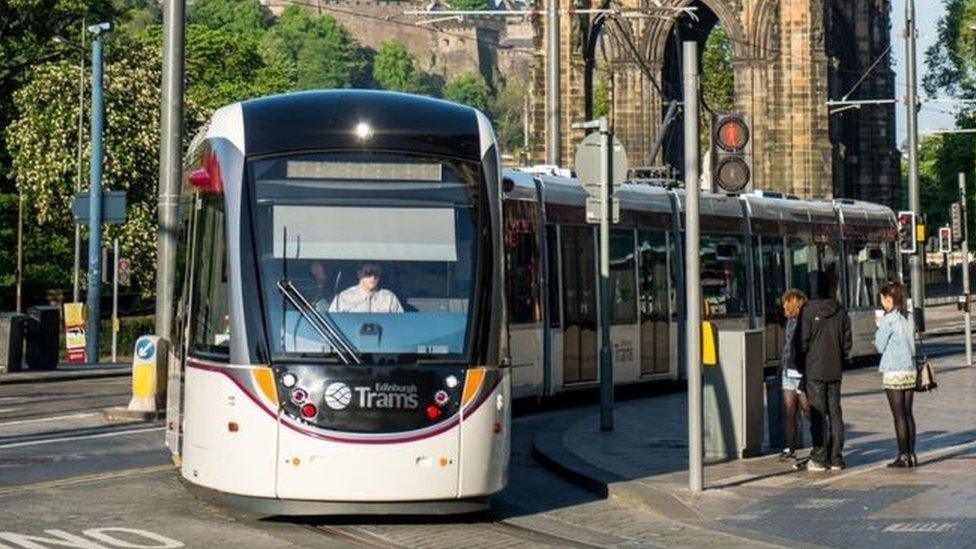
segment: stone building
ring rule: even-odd
[[[752,124],[754,187],[818,198],[849,197],[896,205],[900,202],[900,158],[895,145],[894,107],[868,107],[831,114],[826,102],[850,94],[850,99],[891,98],[895,92],[890,56],[883,56],[890,43],[889,0],[662,0],[666,6],[696,7],[695,17],[645,18],[606,18],[568,13],[577,0],[560,0],[562,11],[560,29],[561,165],[570,166],[583,132],[570,129],[572,123],[585,120],[592,102],[587,93],[595,65],[602,62],[612,76],[611,116],[616,133],[624,143],[634,164],[681,164],[682,153],[680,116],[667,132],[661,152],[649,159],[670,100],[680,100],[680,40],[696,40],[702,46],[716,24],[721,24],[729,36],[732,48],[736,111],[743,113]],[[545,18],[537,20],[534,45],[540,53],[533,71],[533,104],[530,125],[533,160],[543,161],[546,155],[545,94]],[[649,0],[620,0],[623,9],[645,9],[654,4]],[[881,60],[855,89],[855,84],[879,56]]]
[[[432,23],[425,23],[426,17],[404,14],[408,10],[425,9],[430,1],[405,0],[260,0],[277,15],[292,3],[298,4],[313,12],[331,15],[362,45],[375,51],[385,42],[392,40],[401,41],[417,60],[421,70],[446,81],[466,72],[479,72],[489,85],[497,81],[499,43],[504,21],[499,19],[470,17],[460,21],[442,20]]]

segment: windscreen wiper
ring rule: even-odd
[[[282,294],[310,324],[315,331],[328,343],[333,347],[340,358],[346,364],[363,364],[363,360],[330,318],[321,314],[287,278],[280,278],[277,283],[277,288]]]

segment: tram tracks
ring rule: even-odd
[[[346,524],[331,524],[309,525],[310,529],[335,539],[363,547],[389,548],[407,548],[420,547],[434,549],[455,547],[459,545],[473,545],[486,548],[544,547],[594,548],[605,546],[594,542],[535,529],[501,519],[495,521],[431,523],[427,522],[390,524],[381,523],[356,525]]]

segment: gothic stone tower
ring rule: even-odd
[[[570,167],[583,132],[570,129],[572,123],[587,119],[587,87],[593,65],[586,57],[587,43],[599,43],[598,52],[611,76],[611,118],[615,131],[627,148],[632,164],[681,164],[680,116],[667,132],[661,152],[653,159],[648,158],[657,138],[670,100],[680,99],[680,40],[697,40],[702,46],[716,24],[722,24],[731,43],[735,109],[747,116],[752,123],[754,186],[814,198],[851,197],[895,205],[900,180],[893,107],[874,107],[831,114],[826,101],[843,97],[889,45],[889,0],[662,0],[667,6],[696,6],[696,17],[605,19],[601,24],[592,17],[569,13],[575,0],[560,0],[562,11],[560,28],[561,164]],[[540,161],[545,157],[545,19],[539,17],[536,35],[537,61],[533,78],[533,107],[529,124],[533,138],[532,159]],[[884,57],[849,98],[891,98],[895,92],[889,57]],[[650,0],[622,0],[613,6],[632,9],[652,6]],[[602,7],[596,1],[587,7]]]

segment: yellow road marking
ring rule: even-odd
[[[171,465],[164,465],[154,466],[102,473],[84,475],[57,480],[0,488],[0,497],[31,492],[65,487],[92,482],[152,474],[157,472],[170,471],[175,468]]]

